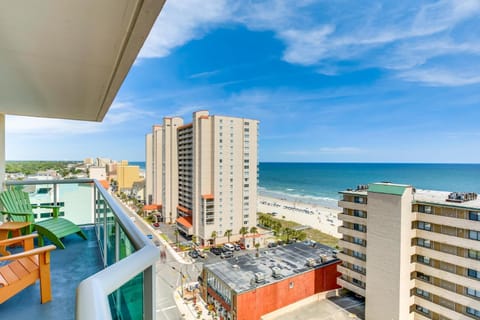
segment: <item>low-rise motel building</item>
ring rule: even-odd
[[[397,319],[448,319],[463,320],[480,319],[480,201],[475,193],[455,192],[446,192],[416,189],[412,186],[388,183],[375,183],[340,192],[343,198],[338,202],[343,211],[338,217],[344,224],[338,228],[343,236],[338,245],[343,249],[337,256],[344,262],[337,267],[342,276],[338,278],[338,284],[365,298],[365,319],[372,320]]]
[[[313,245],[302,242],[261,250],[259,254],[252,252],[247,254],[235,253],[234,257],[218,262],[204,265],[200,280],[203,299],[213,306],[220,319],[231,320],[245,320],[260,319],[261,316],[321,292],[329,291],[339,288],[336,282],[338,276],[337,265],[341,262],[336,257],[336,250],[317,243]]]

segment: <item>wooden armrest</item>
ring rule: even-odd
[[[4,246],[16,243],[30,239],[32,239],[38,237],[38,235],[37,233],[34,233],[26,235],[2,240],[0,240],[0,245]]]
[[[0,257],[0,261],[10,260],[14,260],[30,256],[37,255],[56,249],[56,245],[49,245],[45,246],[26,251],[15,254]]]

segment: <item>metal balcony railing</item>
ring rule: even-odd
[[[79,225],[94,225],[104,267],[101,271],[83,280],[77,288],[75,315],[77,320],[106,319],[145,319],[150,320],[155,318],[155,263],[159,256],[158,248],[139,230],[113,197],[98,181],[91,179],[69,179],[65,180],[18,181],[6,181],[6,186],[20,188],[30,193],[31,203],[65,203],[63,213],[64,217]],[[37,212],[37,219],[42,219],[42,212]]]

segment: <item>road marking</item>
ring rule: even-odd
[[[175,305],[174,305],[160,309],[155,310],[158,312],[162,311],[160,312],[162,312],[176,308],[178,307]]]

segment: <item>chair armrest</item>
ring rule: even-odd
[[[14,212],[2,211],[0,212],[4,215],[17,215],[22,216],[33,215],[33,213],[29,212]]]
[[[12,260],[16,260],[22,258],[30,256],[37,255],[54,250],[57,247],[54,245],[49,245],[45,246],[26,251],[15,254],[0,257],[0,261]]]
[[[38,234],[36,233],[26,235],[2,240],[0,240],[0,245],[4,246],[17,243],[21,241],[25,242],[27,240],[32,239],[38,237]]]

